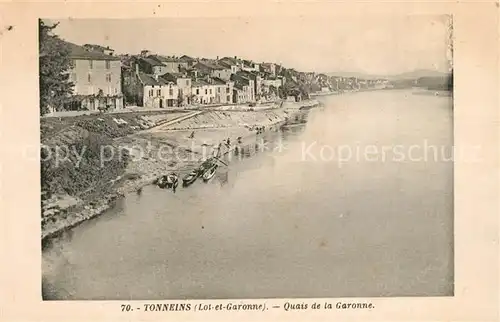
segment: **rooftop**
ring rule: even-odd
[[[180,58],[167,56],[155,55],[151,55],[157,60],[161,62],[183,62]]]
[[[239,65],[241,62],[241,60],[237,58],[229,57],[225,57],[220,60],[222,61],[226,61],[233,65]]]
[[[151,65],[152,66],[164,66],[164,64],[163,64],[159,61],[153,56],[149,56],[147,57],[140,57],[139,59],[144,61]]]
[[[160,78],[159,76],[157,81],[154,76],[140,71],[138,76],[140,80],[143,85],[148,85],[150,86],[157,85],[159,86],[168,84],[169,82],[161,77]]]
[[[196,79],[198,80],[193,80],[192,85],[194,87],[198,87],[202,86],[211,85],[208,82],[202,79]]]
[[[190,62],[195,61],[196,59],[187,55],[184,55],[179,58],[179,59],[183,61]]]
[[[225,61],[219,61],[218,64],[223,67],[227,68],[231,68],[231,64],[229,64]]]
[[[101,60],[120,61],[120,57],[104,54],[103,52],[95,51],[91,51],[87,50],[82,46],[77,45],[73,43],[68,42],[64,41],[68,46],[70,50],[70,57],[74,59],[95,60]]]
[[[222,70],[227,68],[223,66],[222,66],[215,62],[207,60],[202,60],[204,61],[199,61],[195,66],[195,67],[198,66],[203,68],[204,67],[208,69],[218,70]]]
[[[189,77],[181,73],[166,73],[160,76],[167,81],[171,81],[174,82],[179,78],[189,78]]]
[[[217,77],[212,77],[213,83],[213,84],[218,85],[226,85],[226,82],[223,80]]]

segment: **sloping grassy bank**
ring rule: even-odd
[[[95,115],[66,118],[45,118],[41,120],[41,160],[42,238],[52,235],[66,228],[71,227],[106,210],[112,201],[118,197],[117,189],[123,180],[132,179],[123,177],[130,159],[129,151],[121,148],[116,139],[129,135],[138,131],[156,126],[183,115],[183,113],[140,114],[126,113],[127,114]]]

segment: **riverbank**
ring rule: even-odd
[[[66,162],[64,172],[57,168],[51,169],[54,177],[51,181],[52,185],[45,185],[45,192],[42,187],[42,241],[45,241],[85,221],[95,217],[112,207],[115,201],[125,194],[140,190],[144,186],[151,184],[158,177],[168,172],[174,171],[182,175],[192,170],[205,158],[214,154],[214,149],[221,142],[229,139],[233,147],[239,141],[241,145],[249,144],[261,131],[277,131],[280,126],[298,119],[304,121],[305,111],[299,107],[312,105],[310,101],[296,102],[292,108],[270,108],[251,111],[207,110],[188,118],[186,112],[139,115],[90,115],[78,117],[72,120],[43,119],[41,127],[43,144],[54,147],[61,145],[82,147],[92,143],[90,159],[78,166]],[[109,161],[101,163],[99,151],[105,145],[113,151],[117,151]],[[82,173],[88,174],[83,187],[72,187],[82,177]],[[78,158],[72,158],[72,163],[78,162]],[[61,180],[67,185],[61,187]],[[42,182],[48,179],[43,177]]]

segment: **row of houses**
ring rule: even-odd
[[[255,102],[259,100],[273,100],[277,98],[277,88],[283,85],[283,78],[277,78],[275,64],[259,64],[236,57],[226,57],[214,60],[193,58],[186,55],[179,57],[169,57],[153,54],[143,50],[140,55],[128,56],[116,56],[111,48],[89,44],[81,46],[67,42],[73,64],[69,72],[70,80],[74,83],[73,94],[65,105],[65,110],[78,110],[82,109],[93,110],[120,109],[127,105],[133,105],[151,108],[185,107],[192,105],[215,104],[241,104]]]
[[[123,75],[124,92],[127,103],[151,108],[180,107],[192,105],[215,104],[242,104],[260,101],[276,100],[277,96],[277,88],[283,85],[283,78],[276,77],[276,69],[272,67],[267,71],[268,66],[274,66],[274,64],[266,64],[261,68],[260,64],[234,57],[228,57],[213,59],[199,59],[190,57],[186,55],[179,57],[167,57],[144,52],[140,55],[128,57],[124,60]]]
[[[213,59],[195,58],[185,55],[178,57],[153,54],[145,50],[138,55],[127,55],[115,56],[112,48],[89,44],[81,46],[68,43],[73,64],[69,74],[74,86],[72,98],[65,104],[65,110],[96,110],[121,109],[127,106],[141,106],[147,108],[173,108],[213,104],[242,104],[266,101],[273,101],[279,98],[279,89],[287,83],[289,87],[299,83],[316,85],[315,91],[325,91],[340,90],[342,86],[350,86],[355,83],[359,86],[367,85],[348,79],[344,80],[337,78],[336,80],[323,74],[301,73],[292,69],[285,69],[280,65],[272,63],[258,63],[236,57],[226,57]]]

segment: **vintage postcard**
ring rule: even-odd
[[[7,220],[4,246],[13,264],[2,274],[7,286],[3,303],[6,320],[197,320],[271,319],[462,320],[491,321],[498,319],[498,45],[498,5],[491,3],[318,3],[184,3],[84,3],[8,5],[2,26],[3,76],[2,143],[5,153],[2,213]],[[21,251],[10,248],[22,243]]]

